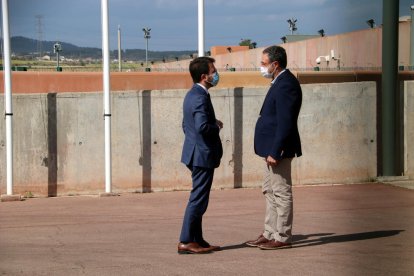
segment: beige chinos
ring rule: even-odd
[[[265,163],[265,175],[262,190],[266,200],[265,226],[263,236],[269,240],[273,239],[281,242],[288,243],[292,242],[293,205],[291,169],[292,158],[287,158],[279,161],[276,166],[270,166]]]

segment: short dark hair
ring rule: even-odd
[[[201,75],[204,74],[209,74],[209,70],[210,70],[209,64],[215,62],[215,59],[214,59],[210,57],[198,57],[191,61],[191,62],[189,66],[189,70],[194,83],[199,83],[201,80]]]
[[[287,57],[285,49],[282,47],[278,46],[274,45],[276,46],[271,46],[263,50],[263,54],[267,54],[269,58],[270,62],[272,62],[277,61],[279,64],[283,69],[286,68],[287,64]]]

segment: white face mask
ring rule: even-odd
[[[269,72],[269,68],[271,65],[268,67],[261,66],[260,69],[260,71],[263,77],[268,78],[272,78],[273,76],[273,74],[276,69],[276,68],[272,71],[274,72]]]

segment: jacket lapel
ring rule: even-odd
[[[269,94],[272,89],[270,89],[277,85],[277,83],[281,80],[288,74],[290,74],[290,73],[289,69],[286,69],[284,73],[277,77],[276,81],[272,84],[271,85],[265,97],[265,99],[262,105],[259,115],[263,114],[262,113],[263,107],[265,103],[268,98]]]

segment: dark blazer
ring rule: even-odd
[[[302,155],[300,138],[298,130],[297,121],[301,106],[302,100],[302,93],[300,85],[295,76],[288,70],[279,75],[276,80],[271,86],[265,98],[256,124],[254,140],[254,148],[257,155],[264,157],[270,156],[277,160],[284,158],[290,158]]]
[[[192,88],[186,94],[183,105],[183,120],[182,125],[185,135],[185,139],[183,147],[181,161],[188,166],[194,166],[208,168],[216,168],[219,166],[222,155],[223,154],[222,145],[219,135],[220,130],[216,122],[215,112],[211,102],[210,96],[203,88],[196,84],[194,84]]]

